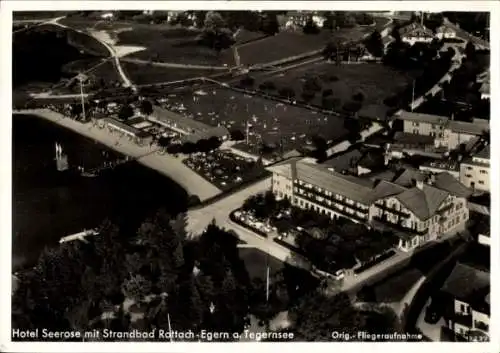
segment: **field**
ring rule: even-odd
[[[211,75],[220,71],[196,69],[186,69],[162,67],[145,64],[138,64],[124,61],[127,59],[121,61],[122,67],[132,82],[139,85],[153,83],[167,82]]]
[[[167,29],[158,29],[154,27],[148,28],[137,28],[135,27],[131,30],[122,31],[117,34],[118,45],[133,45],[146,47],[147,49],[130,55],[131,58],[146,60],[184,64],[192,64],[221,66],[225,64],[230,65],[234,65],[234,57],[231,49],[222,51],[219,55],[215,50],[197,44],[193,42],[200,32],[183,28]]]
[[[247,95],[227,89],[220,88],[206,91],[200,91],[181,96],[169,96],[164,106],[168,109],[180,112],[188,116],[214,126],[220,123],[230,129],[237,129],[244,132],[247,120],[250,126],[249,133],[250,145],[259,146],[261,142],[272,143],[278,143],[281,138],[285,151],[303,146],[309,139],[309,135],[320,134],[328,139],[337,139],[347,135],[342,119],[334,116],[327,116],[299,107],[275,102],[256,96]]]
[[[261,40],[244,44],[238,46],[241,64],[249,65],[276,61],[313,51],[323,49],[328,42],[334,40],[348,41],[361,39],[367,33],[373,32],[373,27],[368,26],[366,27],[357,27],[350,29],[343,29],[338,31],[332,32],[324,30],[315,35],[306,35],[299,31],[285,31]]]
[[[279,89],[285,87],[290,87],[294,89],[297,97],[301,97],[305,80],[311,77],[318,77],[320,80],[321,90],[331,89],[333,92],[333,97],[336,102],[334,110],[338,110],[346,103],[351,101],[354,94],[361,92],[364,97],[363,106],[374,104],[383,105],[384,99],[396,93],[403,91],[407,84],[411,81],[414,74],[401,72],[395,70],[384,65],[372,63],[346,64],[339,66],[333,63],[322,62],[322,63],[315,64],[295,69],[273,76],[257,79],[256,86],[266,81],[272,81],[278,89],[270,93],[275,95]],[[311,104],[321,106],[322,104],[322,93],[318,92],[310,102]]]

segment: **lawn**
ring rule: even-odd
[[[328,42],[333,40],[348,41],[356,41],[361,39],[365,34],[373,32],[373,27],[368,26],[366,27],[358,27],[347,29],[342,29],[332,32],[323,29],[319,34],[311,35],[304,34],[300,31],[284,31],[264,39],[238,46],[241,64],[249,65],[276,61],[313,51],[323,49]]]
[[[417,281],[423,276],[422,272],[415,268],[407,268],[392,275],[378,284],[374,286],[375,298],[377,302],[389,303],[394,302],[398,302],[403,299],[406,294]]]
[[[251,248],[240,248],[239,251],[240,257],[245,263],[247,269],[251,278],[259,278],[265,281],[266,280],[267,266],[269,266],[270,270],[270,276],[272,276],[283,268],[284,266],[283,262],[257,249]]]
[[[347,133],[344,127],[343,119],[333,116],[328,116],[292,105],[287,105],[256,96],[252,96],[222,88],[205,91],[200,91],[180,96],[170,95],[164,105],[168,109],[180,112],[190,117],[214,126],[221,124],[230,129],[238,129],[244,132],[247,120],[250,126],[249,131],[249,141],[251,145],[260,146],[262,141],[269,144],[277,143],[282,139],[285,151],[300,147],[307,143],[310,135],[319,134],[328,139],[336,139],[344,137]]]
[[[162,67],[145,64],[139,64],[128,62],[126,60],[121,60],[122,67],[131,81],[138,85],[174,81],[181,80],[190,78],[210,76],[212,74],[220,72],[220,70],[185,69]]]
[[[192,64],[221,66],[225,64],[230,65],[234,65],[234,57],[231,49],[221,51],[220,54],[210,48],[196,44],[194,39],[199,35],[199,31],[182,28],[178,28],[164,29],[164,27],[157,28],[153,26],[150,28],[139,27],[133,26],[130,30],[122,31],[117,34],[118,45],[132,45],[145,47],[148,49],[131,54],[129,57],[138,59],[185,64]]]
[[[350,102],[354,94],[361,92],[364,97],[363,106],[375,104],[378,105],[383,105],[384,99],[388,97],[404,90],[416,73],[407,73],[396,70],[381,64],[371,63],[362,63],[344,64],[339,66],[334,63],[321,62],[295,69],[269,77],[258,79],[255,86],[257,86],[266,81],[270,81],[274,83],[277,89],[269,93],[276,94],[279,89],[285,87],[290,87],[294,89],[297,97],[301,97],[304,82],[308,78],[317,77],[322,91],[329,89],[333,90],[334,106],[334,110],[340,110],[345,103]],[[322,106],[322,92],[317,92],[310,102],[312,105]]]

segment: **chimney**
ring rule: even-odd
[[[412,179],[413,183],[414,186],[421,190],[423,189],[423,186],[424,182],[420,179],[421,180],[417,179]]]

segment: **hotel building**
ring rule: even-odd
[[[368,178],[355,177],[328,170],[325,166],[305,162],[299,158],[293,158],[267,168],[272,172],[272,190],[278,199],[288,198],[294,206],[312,210],[330,217],[344,217],[356,222],[379,229],[394,231],[400,238],[399,247],[405,251],[409,251],[443,234],[460,231],[464,226],[469,216],[466,199],[470,194],[469,190],[448,173],[442,173],[431,179],[425,179],[425,175],[416,170],[407,170],[392,181],[384,180],[373,181]]]

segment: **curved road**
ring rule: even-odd
[[[116,53],[112,46],[98,38],[90,33],[85,32],[81,30],[76,29],[57,22],[64,17],[59,17],[46,23],[48,24],[52,24],[66,29],[70,29],[82,34],[92,37],[106,47],[115,63],[115,66],[122,80],[125,87],[129,87],[136,91],[137,89],[132,83],[125,73],[121,65],[119,58]]]

